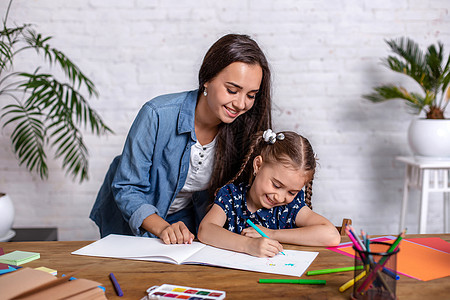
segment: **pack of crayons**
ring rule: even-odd
[[[148,300],[173,299],[202,300],[218,300],[225,299],[226,292],[217,290],[212,290],[201,288],[194,288],[190,287],[167,284],[162,284],[164,285],[150,287],[147,291],[148,294],[147,297]]]

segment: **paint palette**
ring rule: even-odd
[[[226,292],[222,291],[205,289],[201,288],[196,288],[181,286],[166,284],[162,284],[164,285],[150,287],[147,291],[148,294],[147,299],[151,300],[155,299],[164,299],[177,300],[181,299],[192,300],[218,300],[225,299]]]

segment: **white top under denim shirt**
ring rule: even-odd
[[[215,151],[215,139],[207,145],[202,145],[197,141],[191,148],[190,163],[188,173],[185,184],[172,203],[167,214],[172,214],[190,205],[193,193],[199,191],[208,189],[211,177],[213,171]]]
[[[102,237],[112,233],[121,234],[130,234],[138,236],[149,236],[150,234],[140,228],[144,219],[156,212],[161,218],[166,218],[170,206],[177,195],[185,184],[189,168],[191,148],[197,141],[195,134],[194,121],[198,90],[160,96],[149,101],[142,107],[132,125],[126,140],[121,156],[115,158],[108,171],[90,215],[91,219],[99,226]],[[208,197],[207,192],[203,190],[193,194],[192,199],[198,221],[202,218],[206,211]]]

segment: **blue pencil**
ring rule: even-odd
[[[262,236],[266,238],[270,238],[261,230],[249,219],[247,219],[246,222],[253,228]],[[286,254],[283,252],[279,252],[284,255]]]

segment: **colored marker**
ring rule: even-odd
[[[364,244],[358,236],[354,230],[354,228],[352,226],[346,225],[349,226],[349,230],[350,232],[356,240],[361,247],[363,251],[366,251],[365,245]]]
[[[366,275],[366,271],[364,271],[361,273],[353,279],[350,280],[343,284],[339,289],[340,292],[344,292],[346,290],[350,287],[354,285],[354,283],[358,281]]]
[[[387,252],[390,253],[394,252],[397,248],[399,244],[405,235],[406,233],[406,229],[404,229],[398,236],[394,242],[389,248]],[[383,264],[386,260],[388,257],[389,256],[385,256],[380,259],[380,263],[378,264]]]
[[[354,271],[355,269],[360,270],[364,268],[364,266],[360,265],[362,266],[356,266],[338,268],[330,269],[325,269],[308,271],[306,274],[307,275],[317,275],[333,273],[340,272],[350,271]]]
[[[362,284],[358,289],[359,293],[366,290],[375,279],[376,275],[379,271],[380,268],[383,268],[387,261],[388,256],[383,256],[375,267],[373,271],[371,271],[371,272]],[[404,229],[398,236],[394,242],[390,247],[387,252],[390,253],[394,252],[398,248],[399,244],[405,235],[406,231],[406,229]]]
[[[266,238],[270,238],[261,230],[249,219],[247,219],[246,222],[252,227],[262,236]],[[286,254],[283,252],[279,252],[284,255]]]
[[[124,296],[123,295],[123,293],[120,286],[113,273],[110,273],[109,275],[111,282],[112,282],[117,295],[120,297]]]
[[[354,233],[350,230],[348,224],[345,230],[348,236],[353,243],[357,250],[361,251],[365,251],[362,246],[356,239]]]
[[[326,280],[321,280],[301,279],[259,279],[259,283],[281,283],[300,284],[311,284],[322,285],[326,284]]]

